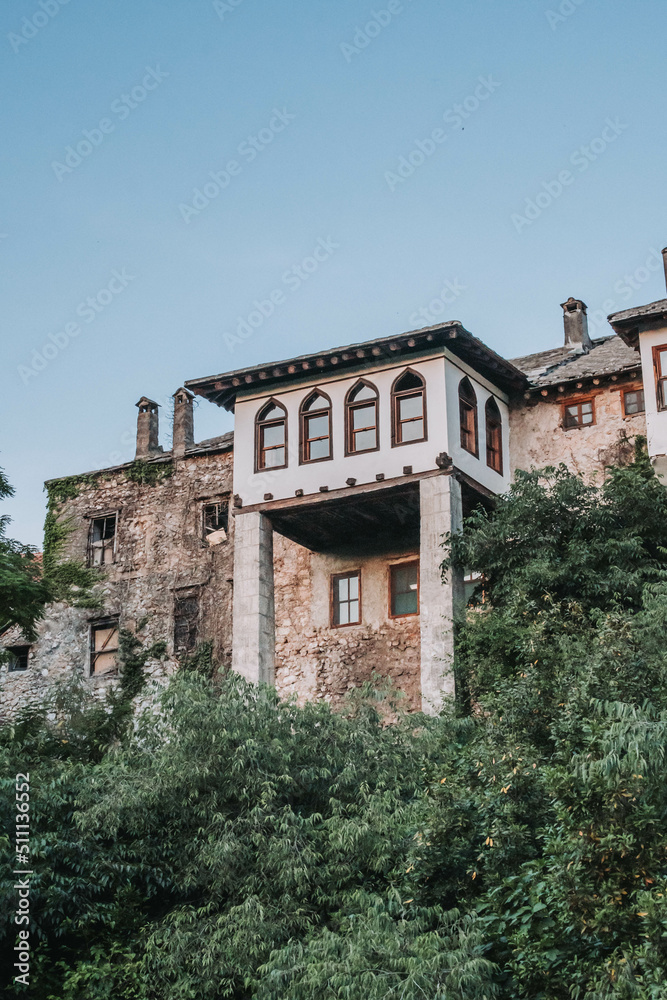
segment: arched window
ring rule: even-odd
[[[465,376],[459,384],[460,443],[462,448],[476,457],[479,457],[478,439],[477,398],[473,387],[469,379]]]
[[[426,440],[426,419],[425,382],[421,376],[412,370],[408,369],[395,380],[392,389],[392,445],[399,445]]]
[[[503,474],[502,418],[497,402],[493,397],[489,397],[485,406],[486,436],[486,457],[487,465],[498,473]]]
[[[377,391],[371,383],[361,380],[350,390],[346,398],[346,454],[353,454],[377,450],[379,446],[378,431],[378,396]]]
[[[318,390],[314,390],[304,401],[300,409],[301,425],[301,463],[327,460],[332,457],[331,429],[331,401],[325,394]]]
[[[284,468],[287,464],[287,416],[285,408],[274,400],[270,400],[259,412],[256,419],[256,471],[272,468]]]

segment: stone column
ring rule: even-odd
[[[275,641],[274,589],[273,572],[273,531],[269,519],[260,512],[237,513],[234,523],[234,593],[233,602],[232,669],[254,683],[274,683]]]
[[[442,536],[447,532],[460,530],[462,519],[461,488],[454,476],[450,474],[425,478],[420,481],[420,614],[422,710],[429,714],[437,714],[441,707],[443,694],[454,694],[453,654],[454,650],[452,621],[461,604],[463,596],[462,573],[451,574],[443,584],[440,566],[445,555]]]

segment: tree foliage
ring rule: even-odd
[[[0,515],[0,632],[9,626],[18,625],[29,640],[35,637],[35,626],[43,614],[45,604],[49,598],[49,592],[42,578],[41,566],[36,556],[36,550],[32,547],[8,538],[6,532],[9,520],[8,515]],[[0,472],[0,500],[12,496],[15,492],[1,469]]]
[[[665,653],[667,497],[642,455],[630,468],[612,470],[602,487],[589,486],[562,468],[521,475],[492,514],[476,513],[453,544],[452,558],[485,574],[479,598],[457,627],[461,700],[435,719],[406,715],[390,726],[370,689],[337,713],[324,704],[282,704],[273,690],[248,686],[236,676],[211,679],[208,661],[177,674],[163,695],[162,712],[147,711],[137,720],[119,713],[110,730],[104,705],[75,704],[55,723],[39,710],[0,732],[1,774],[31,770],[35,830],[32,839],[35,996],[57,1000],[219,1000],[425,1000],[667,1000],[667,784],[664,779],[667,738],[667,658]],[[140,680],[143,652],[126,636],[127,700]],[[5,939],[12,945],[14,893],[9,881],[1,892]],[[4,830],[11,829],[12,776],[2,800]]]

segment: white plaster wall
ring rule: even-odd
[[[660,345],[667,344],[667,326],[660,329],[647,332],[640,334],[640,350],[645,399],[648,447],[649,455],[653,458],[667,455],[667,410],[658,412],[652,352],[653,347]]]
[[[264,501],[264,493],[272,493],[275,500],[293,497],[297,489],[303,489],[305,495],[317,493],[322,485],[334,490],[346,487],[346,478],[355,478],[359,485],[374,482],[377,474],[383,473],[386,479],[403,476],[403,466],[411,466],[414,474],[436,469],[435,457],[447,449],[447,411],[445,401],[444,357],[439,357],[366,369],[360,373],[315,381],[282,392],[238,399],[235,411],[234,492],[240,495],[244,506]],[[407,367],[417,371],[426,379],[427,441],[391,447],[391,384]],[[373,383],[379,394],[379,451],[345,456],[344,400],[348,391],[361,377]],[[299,465],[299,407],[315,386],[325,391],[332,401],[333,459],[322,462]],[[275,398],[285,406],[288,414],[288,468],[254,473],[254,440],[256,415],[269,398]]]
[[[510,471],[510,442],[508,397],[462,361],[449,355],[445,362],[447,405],[447,421],[449,429],[449,438],[446,450],[453,459],[454,465],[491,491],[497,493],[502,493],[508,489],[511,481]],[[472,455],[460,446],[459,404],[458,389],[460,382],[465,376],[469,378],[477,394],[478,421],[479,459]],[[488,466],[486,460],[486,439],[485,406],[490,395],[494,397],[501,413],[503,425],[503,476]]]

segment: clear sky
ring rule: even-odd
[[[612,331],[594,315],[665,297],[662,271],[642,267],[667,241],[665,48],[667,8],[663,0],[318,0],[278,3],[267,0],[67,0],[11,0],[0,12],[0,77],[2,142],[0,231],[2,372],[0,462],[18,491],[8,508],[11,536],[40,545],[44,509],[43,480],[131,460],[138,398],[144,394],[163,403],[186,379],[403,331],[454,318],[507,358],[548,348],[562,342],[561,302],[571,294],[588,302],[594,336]],[[202,401],[195,418],[198,440],[230,429],[232,416]],[[168,447],[168,403],[162,409],[161,441]]]

